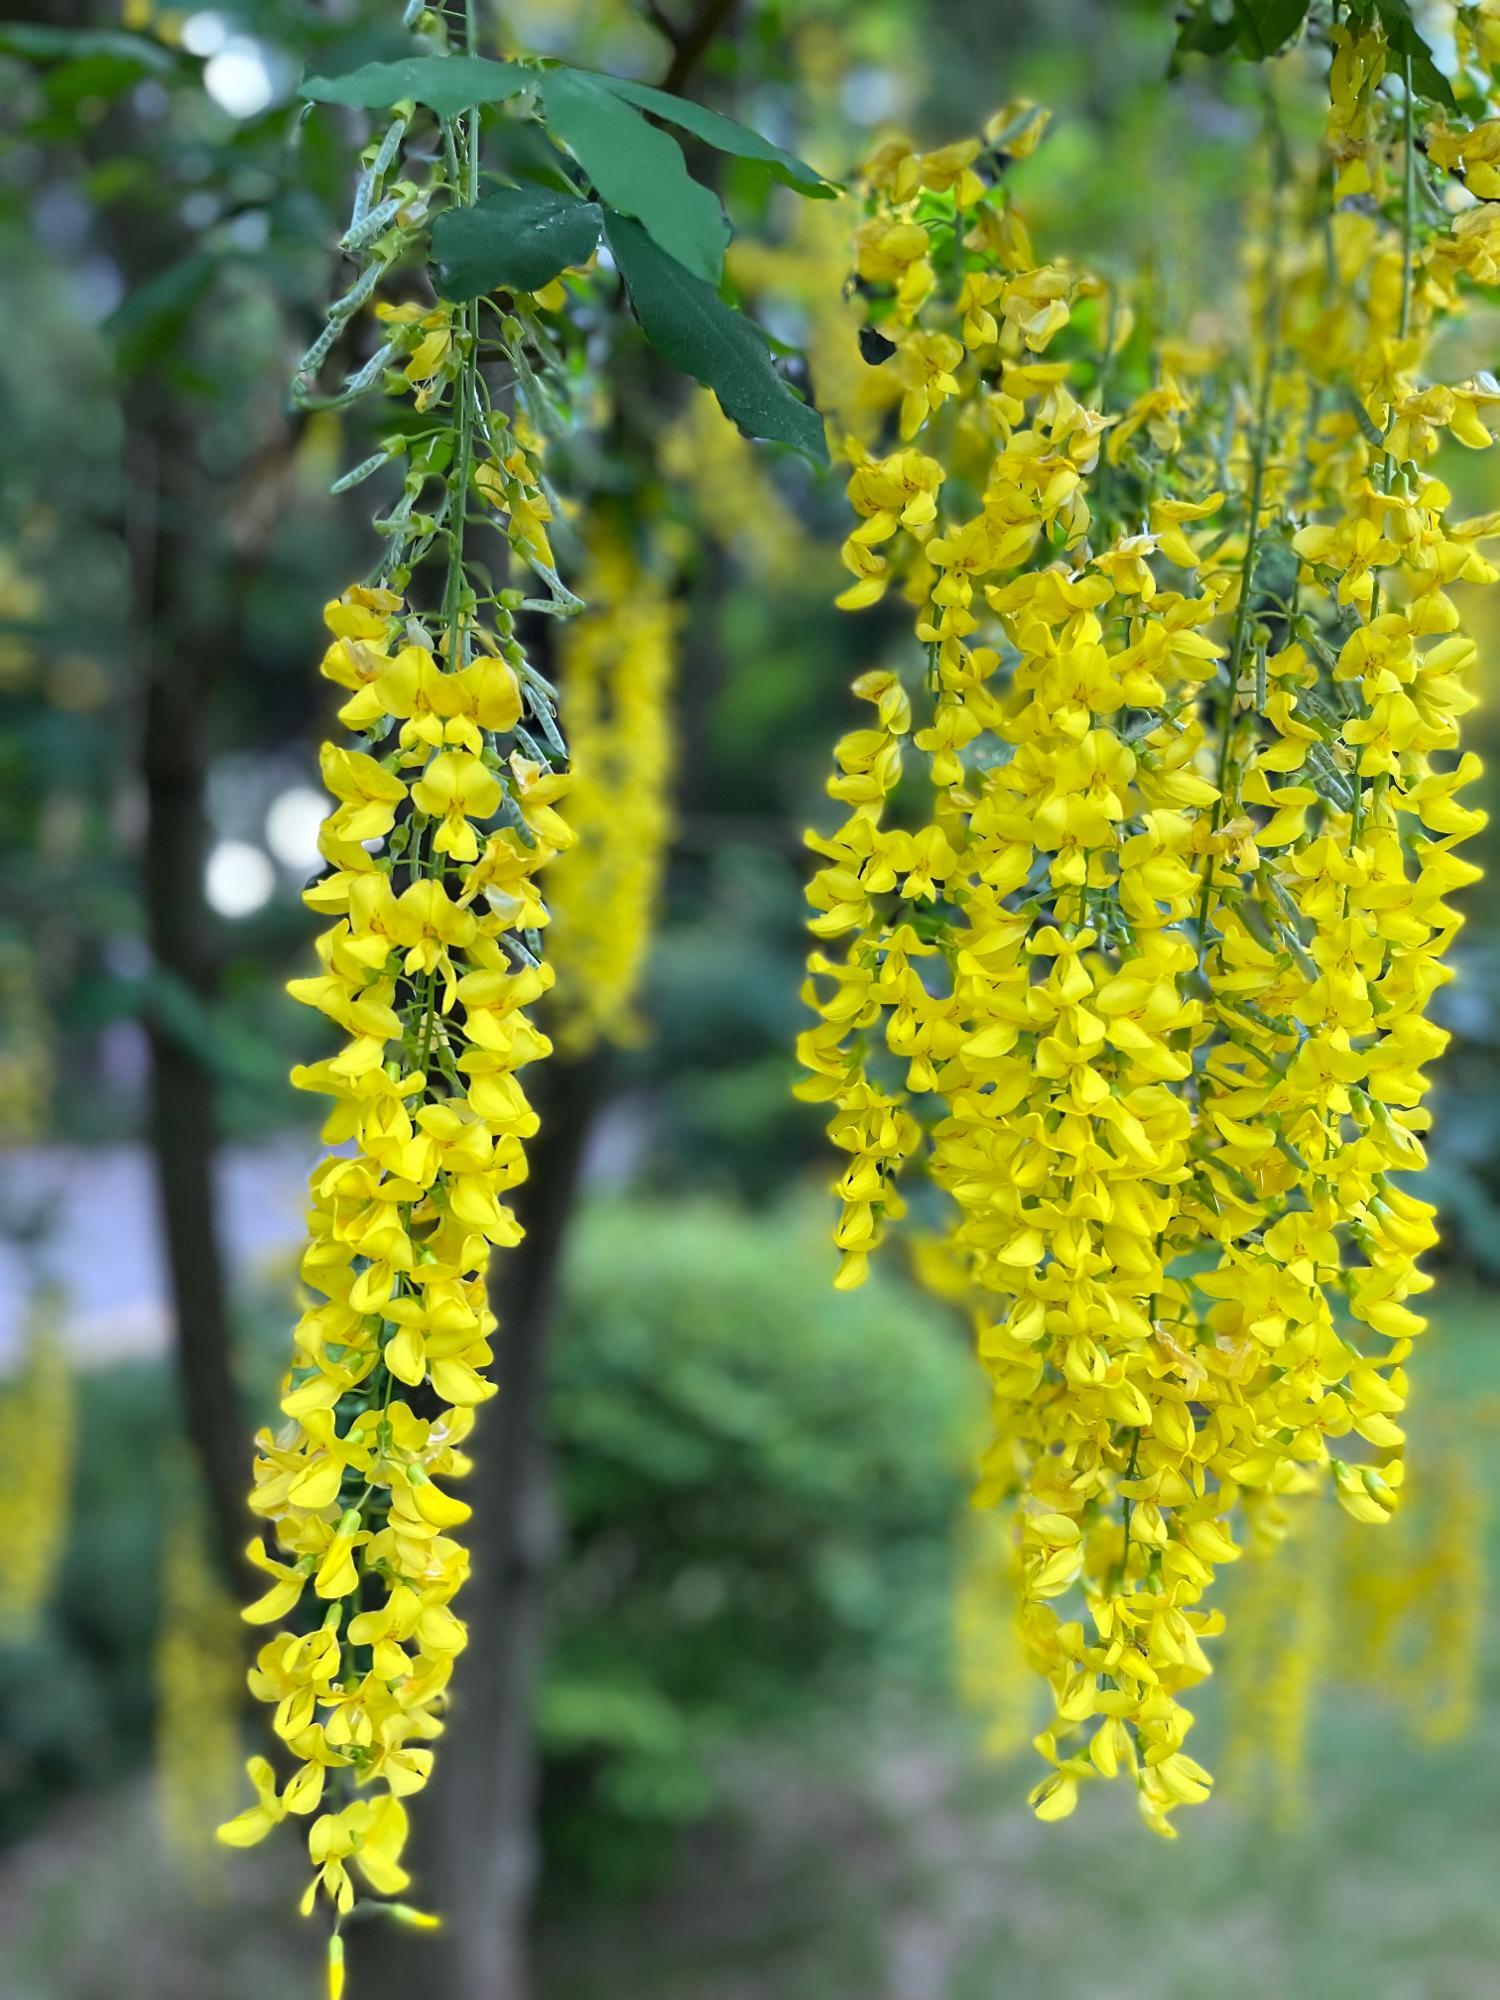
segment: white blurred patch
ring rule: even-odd
[[[234,118],[247,119],[266,109],[277,95],[277,79],[261,44],[237,35],[205,63],[203,78],[205,88],[218,104]]]
[[[263,851],[243,841],[223,840],[211,850],[205,871],[205,894],[210,905],[219,915],[233,919],[250,915],[268,902],[275,890],[275,874],[271,861]]]
[[[265,838],[272,855],[289,870],[302,875],[319,866],[321,859],[318,843],[318,833],[331,803],[323,795],[308,785],[294,785],[279,794],[268,808],[265,821]]]
[[[847,116],[858,125],[876,125],[891,119],[901,106],[903,94],[893,71],[871,65],[860,65],[850,70],[843,80],[840,92],[841,106]]]
[[[223,49],[230,39],[231,26],[224,16],[215,12],[205,10],[190,14],[182,24],[180,33],[181,45],[190,54],[203,57],[212,57]]]

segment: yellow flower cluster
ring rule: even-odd
[[[67,1543],[77,1427],[76,1391],[62,1336],[63,1298],[56,1286],[43,1283],[34,1288],[28,1302],[19,1369],[0,1386],[0,1516],[7,1528],[0,1540],[0,1629],[13,1642],[30,1637],[47,1600]]]
[[[282,1628],[307,1596],[316,1610],[266,1643],[250,1681],[297,1767],[281,1788],[264,1758],[251,1763],[259,1801],[220,1831],[231,1845],[256,1841],[287,1814],[316,1813],[330,1772],[353,1781],[349,1801],[311,1823],[309,1909],[320,1886],[341,1913],[353,1903],[350,1861],[380,1896],[401,1891],[406,1796],[426,1783],[448,1680],[465,1631],[449,1606],[467,1571],[467,1553],[451,1533],[471,1512],[440,1483],[468,1469],[462,1448],[478,1404],[494,1393],[485,1274],[492,1245],[514,1245],[521,1232],[503,1198],[525,1175],[524,1143],[537,1126],[516,1072],[550,1046],[526,1014],[552,981],[539,959],[539,871],[571,838],[553,805],[567,780],[506,744],[522,722],[524,665],[516,641],[464,624],[450,662],[391,589],[354,587],[327,608],[326,676],[352,691],[340,719],[370,739],[398,730],[385,758],[330,742],[322,754],[324,781],[337,802],[319,838],[329,871],[305,899],[333,922],[318,941],[321,975],[292,983],[293,995],[325,1013],[346,1037],[338,1055],[293,1072],[293,1083],[335,1100],[323,1137],[341,1148],[314,1170],[302,1278],[313,1296],[296,1327],[296,1359],[282,1386],[283,1428],[260,1433],[251,1508],[271,1525],[279,1557],[252,1541],[248,1555],[272,1580],[245,1618]]]
[[[1430,1744],[1463,1736],[1473,1719],[1485,1599],[1485,1498],[1472,1433],[1491,1434],[1495,1413],[1489,1400],[1461,1412],[1449,1407],[1429,1419],[1412,1455],[1414,1502],[1403,1504],[1388,1535],[1372,1539],[1346,1513],[1330,1524],[1317,1498],[1292,1510],[1283,1543],[1251,1539],[1232,1595],[1225,1675],[1229,1729],[1225,1760],[1227,1785],[1249,1800],[1263,1802],[1276,1823],[1299,1819],[1305,1806],[1305,1760],[1315,1699],[1334,1686],[1360,1685],[1404,1708],[1414,1733]]]
[[[572,780],[568,819],[576,841],[553,877],[549,959],[558,980],[553,997],[558,1045],[568,1054],[581,1055],[602,1039],[625,1044],[639,1035],[634,1003],[647,951],[669,841],[672,761],[671,689],[680,616],[656,564],[638,562],[622,539],[603,530],[594,537],[582,586],[591,614],[563,628],[559,646],[562,685],[567,705]],[[726,436],[734,435],[715,412],[712,423]]]
[[[159,1571],[157,1636],[154,1651],[156,1780],[158,1809],[164,1835],[193,1893],[206,1901],[221,1887],[217,1849],[204,1846],[203,1832],[231,1805],[239,1777],[239,1725],[243,1683],[242,1628],[236,1609],[207,1555],[199,1511],[186,1506],[174,1512],[167,1529]]]
[[[1493,1397],[1444,1412],[1419,1443],[1414,1459],[1415,1507],[1403,1507],[1395,1522],[1394,1546],[1382,1549],[1383,1561],[1368,1561],[1351,1525],[1339,1550],[1340,1578],[1337,1671],[1346,1679],[1364,1682],[1404,1705],[1416,1733],[1428,1742],[1452,1741],[1466,1732],[1474,1717],[1486,1597],[1486,1494],[1480,1466],[1494,1433],[1497,1411]]]
[[[387,544],[376,578],[328,604],[322,674],[342,690],[345,739],[324,744],[320,765],[333,804],[318,841],[326,870],[303,897],[325,920],[318,975],[291,982],[293,996],[327,1016],[343,1037],[337,1054],[292,1072],[293,1085],[333,1100],[322,1136],[332,1150],[313,1172],[301,1277],[306,1291],[276,1425],[259,1433],[250,1506],[269,1535],[246,1552],[269,1586],[243,1617],[271,1629],[248,1679],[290,1767],[283,1777],[264,1756],[249,1763],[256,1802],[219,1829],[225,1844],[251,1845],[289,1816],[307,1819],[311,1879],[301,1906],[332,1905],[329,1992],[343,1986],[342,1922],[362,1890],[388,1899],[405,1889],[406,1799],[427,1783],[464,1626],[452,1607],[470,1561],[457,1532],[472,1510],[447,1488],[470,1465],[463,1448],[479,1405],[495,1393],[487,1271],[493,1246],[514,1246],[522,1232],[506,1196],[526,1176],[526,1143],[538,1126],[517,1072],[551,1050],[529,1013],[553,982],[542,956],[541,872],[573,839],[556,806],[569,783],[551,686],[529,664],[516,614],[579,608],[556,578],[532,407],[494,405],[479,360],[503,355],[515,379],[538,380],[524,349],[536,302],[516,295],[494,334],[482,333],[479,305],[376,305],[383,343],[344,399],[367,379],[412,402],[418,421],[340,487],[404,453],[402,497],[376,525]],[[477,521],[500,530],[506,568],[540,576],[550,597],[536,601],[466,562],[466,528]],[[394,239],[347,296],[368,298],[426,200],[401,183],[369,216],[390,212]],[[453,196],[473,201],[479,173],[477,124],[445,129]],[[401,119],[369,157],[360,197],[367,206],[399,154]],[[442,564],[442,588],[420,594],[427,558]],[[314,378],[327,337],[305,357],[301,381]]]
[[[781,500],[754,443],[726,420],[709,392],[701,390],[689,397],[679,415],[661,435],[656,456],[657,469],[673,488],[691,495],[695,533],[714,535],[752,574],[780,587],[804,574],[809,550],[797,522]],[[734,259],[736,273],[742,265],[774,282],[780,271],[778,255],[754,244],[735,246],[744,253]],[[584,586],[590,605],[597,600]],[[822,204],[805,204],[821,211]]]
[[[13,693],[25,685],[37,663],[37,650],[30,640],[27,628],[40,621],[44,603],[44,593],[38,576],[27,571],[22,560],[8,548],[0,548],[0,621],[0,685]]]
[[[18,939],[0,940],[0,1143],[11,1149],[39,1139],[44,1134],[56,1076],[42,981],[36,952]]]
[[[1280,1827],[1296,1824],[1306,1811],[1308,1753],[1319,1703],[1341,1688],[1360,1687],[1403,1708],[1416,1735],[1432,1744],[1464,1736],[1474,1719],[1485,1597],[1485,1500],[1474,1435],[1487,1442],[1496,1421],[1494,1398],[1431,1414],[1413,1452],[1415,1503],[1402,1504],[1387,1535],[1372,1537],[1345,1512],[1329,1521],[1326,1493],[1299,1502],[1270,1534],[1251,1533],[1232,1581],[1221,1671],[1224,1684],[1224,1789]],[[964,1527],[959,1546],[954,1632],[957,1692],[984,1723],[984,1747],[998,1759],[1015,1755],[1030,1739],[1039,1687],[1020,1646],[1017,1624],[1021,1603],[1016,1544],[999,1513],[978,1513]]]
[[[1018,1624],[1019,1592],[1016,1544],[1001,1516],[993,1512],[975,1512],[961,1524],[953,1607],[953,1642],[956,1690],[963,1705],[984,1720],[983,1746],[987,1755],[999,1759],[1011,1757],[1028,1745],[1033,1732],[1037,1680],[1025,1655]]]
[[[1272,241],[1253,276],[1264,332],[1251,355],[1172,344],[1151,358],[1087,272],[1039,258],[1004,188],[1006,166],[1043,128],[1031,106],[1010,107],[980,141],[922,156],[896,142],[875,155],[855,251],[871,356],[900,382],[897,434],[881,452],[850,445],[849,608],[903,589],[926,668],[919,694],[887,669],[855,682],[874,717],[839,743],[830,791],[849,816],[813,846],[816,937],[807,994],[819,1017],[799,1050],[840,1152],[839,1283],[853,1284],[904,1201],[899,1177],[919,1155],[946,1214],[943,1261],[960,1274],[994,1404],[976,1502],[1013,1512],[1026,1649],[1053,1694],[1035,1810],[1062,1818],[1087,1780],[1130,1774],[1146,1824],[1167,1835],[1175,1808],[1207,1798],[1212,1779],[1183,1747],[1221,1613],[1204,1602],[1218,1567],[1240,1556],[1240,1519],[1275,1537],[1290,1499],[1329,1481],[1357,1520],[1385,1521],[1402,1482],[1401,1412],[1434,1211],[1392,1177],[1422,1164],[1427,1067],[1448,1039],[1425,1015],[1460,917],[1445,898],[1477,873],[1452,850],[1484,817],[1458,802],[1479,764],[1455,755],[1471,657],[1448,586],[1496,576],[1476,546],[1500,521],[1455,522],[1429,463],[1444,432],[1479,443],[1484,385],[1439,389],[1417,379],[1437,317],[1458,308],[1462,279],[1486,282],[1487,203],[1434,232],[1415,223],[1413,100],[1381,91],[1382,33],[1334,28],[1329,149],[1340,207],[1326,218],[1333,256],[1288,253],[1276,240],[1301,182],[1274,198]]]
[[[1229,1724],[1224,1760],[1225,1785],[1231,1793],[1260,1806],[1274,1828],[1290,1828],[1304,1816],[1306,1760],[1315,1700],[1330,1668],[1330,1642],[1338,1608],[1333,1594],[1343,1581],[1334,1568],[1326,1527],[1315,1509],[1301,1509],[1282,1542],[1249,1542],[1233,1598],[1224,1672]]]
[[[61,1288],[35,1271],[29,1276],[17,1366],[0,1384],[0,1517],[8,1530],[0,1540],[0,1630],[16,1642],[32,1637],[66,1547],[77,1430],[76,1390],[63,1336],[65,1301]],[[20,1150],[43,1134],[56,1075],[36,952],[17,939],[0,942],[0,1144]],[[31,1227],[23,1205],[12,1221],[23,1237]],[[0,571],[0,606],[3,610],[6,576]]]

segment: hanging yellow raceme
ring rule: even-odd
[[[678,416],[661,435],[655,460],[662,476],[691,497],[693,533],[715,536],[753,576],[775,587],[803,575],[808,552],[798,521],[782,501],[753,443],[727,422],[710,395],[701,390],[689,398]],[[731,268],[743,286],[745,270],[784,288],[799,275],[786,251],[755,244],[736,244]]]
[[[439,9],[411,6],[406,16],[425,53],[303,83],[310,100],[390,110],[388,129],[365,148],[343,249],[359,267],[295,372],[292,396],[304,409],[337,410],[376,392],[404,403],[375,452],[334,484],[339,492],[399,464],[401,492],[373,522],[386,547],[373,572],[328,606],[323,674],[343,690],[342,737],[323,746],[321,770],[334,805],[320,832],[325,871],[304,897],[324,918],[319,974],[291,986],[341,1032],[338,1052],[293,1073],[294,1084],[333,1100],[323,1135],[331,1151],[312,1176],[302,1311],[276,1424],[259,1434],[251,1509],[266,1525],[248,1553],[270,1585],[244,1616],[271,1629],[250,1678],[290,1771],[253,1759],[255,1803],[219,1830],[229,1845],[254,1843],[285,1817],[309,1818],[307,1911],[332,1906],[327,1989],[335,2000],[344,1986],[343,1922],[364,1892],[386,1900],[405,1889],[406,1799],[427,1782],[465,1629],[452,1607],[469,1562],[459,1531],[471,1511],[447,1486],[463,1474],[475,1408],[493,1394],[488,1265],[522,1233],[506,1197],[527,1172],[526,1144],[538,1127],[518,1073],[551,1050],[531,1012],[554,982],[543,952],[543,871],[575,838],[556,806],[571,782],[553,688],[528,657],[518,619],[570,618],[584,606],[560,579],[550,537],[555,510],[571,532],[575,507],[555,500],[542,461],[554,442],[563,468],[599,461],[571,448],[604,413],[595,372],[609,310],[586,271],[604,235],[642,335],[672,362],[710,382],[736,423],[821,459],[822,422],[774,371],[767,347],[716,295],[728,230],[710,190],[641,166],[676,151],[603,77],[550,61],[480,58],[477,9],[456,24]],[[579,653],[593,819],[601,834],[575,897],[573,1028],[581,1040],[625,1020],[663,853],[672,614],[648,564],[635,573],[602,550],[613,636]],[[555,147],[562,187],[594,183],[598,202],[499,174],[481,204],[481,107],[499,105],[531,155]],[[709,142],[752,155],[801,192],[834,192],[812,168],[716,115]],[[332,394],[320,389],[324,366],[354,328],[373,349]],[[390,286],[419,271],[423,297],[387,298]],[[470,531],[496,529],[481,559]]]
[[[38,1282],[27,1301],[19,1367],[0,1383],[0,1516],[6,1527],[0,1542],[0,1633],[13,1644],[31,1638],[47,1601],[67,1543],[77,1430],[76,1390],[63,1339],[64,1298],[56,1284]]]
[[[1037,1682],[1024,1651],[1017,1622],[1020,1600],[1016,1545],[1004,1521],[995,1513],[974,1512],[961,1525],[954,1596],[953,1637],[956,1689],[963,1704],[984,1722],[983,1748],[988,1756],[1005,1759],[1024,1749],[1033,1735]]]
[[[1338,1549],[1335,1674],[1399,1703],[1418,1738],[1433,1744],[1464,1736],[1474,1718],[1487,1592],[1485,1545],[1487,1506],[1480,1465],[1494,1433],[1497,1413],[1493,1398],[1441,1411],[1417,1442],[1412,1480],[1414,1505],[1402,1504],[1393,1531],[1373,1552],[1355,1524],[1346,1520]]]
[[[1296,1531],[1281,1545],[1247,1547],[1243,1569],[1237,1578],[1227,1642],[1226,1702],[1230,1713],[1224,1775],[1230,1791],[1260,1806],[1278,1831],[1296,1825],[1305,1811],[1307,1749],[1317,1697],[1329,1671],[1329,1637],[1338,1615],[1334,1570],[1321,1507],[1300,1513]]]
[[[1460,918],[1445,898],[1477,872],[1452,851],[1484,818],[1457,801],[1479,766],[1456,752],[1472,654],[1446,586],[1496,576],[1476,546],[1500,521],[1450,522],[1448,492],[1426,469],[1443,433],[1488,443],[1486,384],[1434,389],[1417,376],[1438,318],[1460,308],[1463,279],[1487,283],[1488,201],[1438,231],[1416,216],[1419,116],[1457,162],[1471,142],[1420,112],[1409,87],[1382,91],[1383,31],[1334,27],[1327,170],[1294,171],[1279,129],[1268,133],[1275,187],[1247,279],[1255,341],[1133,342],[1130,310],[1083,270],[1038,259],[1004,178],[1046,123],[1032,106],[1009,106],[978,140],[923,156],[894,141],[872,160],[855,252],[868,358],[894,378],[896,433],[877,449],[850,441],[849,609],[900,589],[912,608],[922,685],[881,667],[854,685],[874,717],[839,743],[830,794],[847,809],[810,888],[818,950],[806,993],[820,1016],[800,1051],[842,1153],[839,1283],[859,1283],[918,1159],[946,1202],[945,1288],[959,1271],[994,1405],[976,1502],[1013,1516],[1024,1642],[1055,1709],[1036,1745],[1053,1768],[1031,1797],[1045,1819],[1072,1811],[1081,1782],[1128,1772],[1154,1831],[1212,1784],[1183,1746],[1221,1615],[1204,1602],[1218,1567],[1239,1558],[1244,1520],[1279,1539],[1278,1513],[1327,1480],[1356,1519],[1385,1521],[1402,1483],[1402,1407],[1433,1210],[1391,1177],[1421,1166],[1426,1067],[1448,1038],[1425,1015]]]
[[[450,1533],[471,1511],[440,1483],[462,1474],[474,1407],[495,1392],[483,1372],[493,1356],[485,1279],[491,1245],[513,1245],[520,1231],[503,1197],[522,1177],[535,1119],[515,1073],[549,1046],[526,1014],[552,979],[527,942],[546,919],[535,876],[570,838],[553,805],[566,780],[503,745],[523,715],[515,646],[468,620],[435,642],[391,589],[355,587],[329,609],[325,672],[355,690],[340,715],[367,737],[398,725],[396,749],[381,761],[354,747],[324,746],[324,780],[338,801],[320,840],[331,870],[306,899],[335,920],[318,942],[323,973],[290,989],[333,1019],[346,1038],[339,1055],[293,1072],[293,1083],[336,1100],[323,1137],[353,1144],[314,1172],[302,1277],[311,1294],[280,1403],[287,1426],[260,1436],[252,1509],[272,1524],[278,1556],[253,1541],[249,1557],[272,1581],[246,1618],[281,1628],[306,1594],[316,1609],[311,1630],[282,1630],[263,1647],[250,1682],[298,1767],[281,1788],[263,1759],[252,1764],[259,1802],[220,1831],[234,1845],[256,1840],[284,1815],[316,1812],[332,1772],[360,1787],[345,1805],[314,1820],[308,1839],[315,1880],[341,1913],[352,1905],[351,1859],[377,1895],[403,1889],[404,1797],[426,1783],[451,1667],[465,1634],[449,1606],[467,1571],[467,1552]],[[509,822],[488,832],[505,800]]]
[[[630,1044],[640,1033],[634,1006],[653,926],[671,828],[672,729],[671,692],[680,617],[659,562],[638,561],[621,535],[601,524],[590,540],[590,559],[580,584],[591,614],[564,627],[559,648],[562,682],[568,709],[572,789],[568,819],[576,840],[553,877],[548,957],[558,981],[550,1004],[560,1050],[581,1056],[602,1040]],[[750,449],[714,412],[712,427]]]
[[[1252,1532],[1233,1584],[1225,1646],[1226,1786],[1240,1801],[1263,1808],[1274,1825],[1288,1825],[1301,1817],[1308,1797],[1307,1762],[1319,1702],[1353,1684],[1403,1711],[1413,1733],[1428,1744],[1456,1740],[1473,1720],[1486,1596],[1484,1491],[1475,1458],[1493,1429],[1495,1412],[1487,1403],[1479,1407],[1445,1408],[1429,1416],[1417,1440],[1409,1489],[1386,1534],[1374,1536],[1346,1511],[1332,1517],[1327,1492],[1297,1500],[1270,1536]]]
[[[487,520],[506,538],[501,558],[547,584],[540,610],[578,607],[558,582],[546,527],[551,515],[526,420],[492,401],[479,359],[490,354],[516,376],[535,302],[518,295],[495,331],[475,305],[376,305],[383,344],[367,373],[427,420],[380,454],[409,453],[403,497],[378,526],[388,542],[377,576],[328,604],[322,673],[343,692],[343,738],[323,745],[322,774],[334,802],[319,838],[326,869],[304,898],[328,923],[317,944],[321,971],[289,989],[338,1028],[338,1053],[293,1072],[293,1084],[333,1100],[322,1137],[332,1150],[313,1173],[301,1276],[306,1293],[276,1425],[259,1433],[250,1506],[267,1530],[246,1552],[269,1586],[242,1615],[268,1632],[249,1677],[289,1769],[251,1760],[255,1802],[219,1830],[226,1844],[251,1845],[288,1817],[306,1821],[311,1877],[301,1906],[331,1905],[330,1990],[343,1983],[342,1921],[360,1894],[401,1895],[408,1798],[427,1783],[464,1627],[452,1607],[470,1562],[459,1532],[472,1511],[448,1486],[469,1469],[464,1447],[478,1405],[495,1393],[486,1276],[492,1249],[515,1245],[521,1231],[506,1198],[526,1173],[525,1143],[538,1126],[517,1073],[550,1049],[529,1013],[553,981],[542,955],[541,873],[572,838],[555,805],[568,784],[550,687],[530,666],[515,624],[524,594],[468,567],[465,526]],[[402,180],[382,203],[380,173],[400,173],[401,119],[368,163],[360,204],[390,224],[350,295],[366,298],[419,222],[430,194]],[[447,198],[472,200],[478,182],[477,123],[446,124]],[[441,568],[441,595],[420,596],[427,556]]]
[[[159,1570],[157,1636],[154,1649],[156,1781],[157,1802],[163,1833],[192,1892],[205,1901],[218,1891],[220,1854],[204,1844],[203,1832],[232,1804],[240,1773],[239,1721],[243,1695],[243,1629],[236,1608],[208,1556],[199,1509],[186,1505],[175,1510],[167,1526]]]
[[[27,1280],[18,1359],[0,1381],[0,1516],[7,1528],[0,1540],[0,1636],[14,1643],[33,1638],[67,1546],[78,1420],[76,1387],[64,1340],[66,1300],[61,1286],[34,1267]],[[44,994],[36,952],[17,937],[0,942],[0,1145],[17,1149],[36,1142],[44,1132],[55,1076]],[[37,1224],[24,1208],[6,1220],[25,1242]],[[11,578],[0,570],[0,606]]]

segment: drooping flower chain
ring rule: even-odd
[[[270,1585],[244,1617],[272,1629],[249,1679],[293,1768],[284,1781],[265,1757],[250,1762],[257,1802],[220,1830],[229,1844],[252,1844],[288,1815],[311,1816],[306,1914],[322,1892],[334,1909],[329,1987],[342,1987],[341,1923],[361,1891],[388,1899],[405,1890],[406,1798],[426,1784],[463,1625],[451,1606],[470,1563],[457,1531],[472,1511],[446,1485],[469,1468],[463,1449],[478,1405],[494,1393],[486,1277],[492,1246],[513,1246],[521,1232],[505,1196],[526,1174],[525,1143],[538,1125],[517,1073],[550,1049],[528,1013],[553,980],[542,958],[540,872],[572,839],[554,805],[567,785],[551,687],[527,662],[515,614],[578,608],[556,576],[534,419],[557,385],[541,379],[552,349],[540,315],[562,301],[556,285],[543,294],[459,306],[375,305],[385,344],[334,401],[374,384],[410,397],[419,419],[356,475],[403,451],[409,464],[401,500],[377,525],[388,545],[376,577],[329,604],[322,672],[348,695],[338,715],[351,740],[324,744],[322,774],[335,803],[319,838],[327,870],[304,899],[330,922],[317,944],[322,971],[290,988],[342,1031],[339,1053],[293,1072],[293,1083],[334,1100],[322,1136],[334,1150],[313,1173],[302,1279],[308,1291],[281,1397],[282,1425],[260,1433],[251,1506],[270,1532],[247,1551]],[[429,186],[383,192],[381,174],[398,170],[403,121],[371,153],[347,246],[372,259],[353,291],[367,301],[435,196],[472,200],[478,179],[477,118],[448,122]],[[503,534],[502,563],[542,578],[545,599],[471,576],[464,530],[477,521]],[[442,565],[441,599],[422,611],[412,582],[428,561]],[[508,409],[479,366],[492,358],[518,388]],[[305,359],[303,390],[324,355]]]
[[[670,790],[673,753],[671,694],[680,613],[668,593],[660,561],[638,560],[619,531],[599,519],[590,533],[590,560],[581,583],[591,614],[564,627],[560,647],[561,678],[567,701],[572,779],[568,819],[576,839],[553,881],[549,958],[557,981],[550,1003],[559,1049],[579,1057],[603,1039],[628,1044],[640,1034],[635,1004],[650,941],[671,827]],[[737,439],[715,414],[717,429]]]
[[[1343,198],[1365,173],[1377,197],[1331,216],[1337,271],[1268,255],[1259,282],[1264,333],[1242,389],[1224,355],[1164,347],[1155,379],[1118,416],[1092,405],[1075,386],[1106,374],[1130,327],[1085,272],[1035,260],[1023,223],[978,172],[994,155],[977,141],[920,158],[896,144],[875,156],[856,270],[872,305],[865,350],[899,381],[901,445],[878,458],[852,445],[851,608],[903,585],[928,664],[920,729],[930,810],[919,831],[890,822],[913,720],[910,694],[891,671],[855,683],[876,719],[841,742],[830,792],[849,808],[811,889],[817,935],[850,943],[812,958],[804,1094],[828,1100],[841,1151],[840,1283],[855,1283],[902,1199],[897,1177],[919,1151],[951,1217],[920,1268],[970,1304],[995,1427],[976,1499],[1015,1508],[1023,1640],[1056,1711],[1037,1746],[1055,1769],[1032,1794],[1043,1817],[1071,1812],[1081,1780],[1129,1771],[1155,1831],[1212,1782],[1182,1746],[1192,1718],[1178,1697],[1206,1675],[1219,1615],[1202,1604],[1216,1567],[1238,1556],[1237,1510],[1273,1533],[1288,1501],[1329,1477],[1356,1518],[1384,1520],[1400,1485],[1405,1376],[1433,1211],[1390,1177],[1422,1163],[1424,1068],[1447,1038],[1424,1014],[1459,919],[1444,898],[1477,872],[1451,851],[1483,818],[1456,800],[1478,763],[1453,757],[1471,653],[1445,585],[1495,578],[1475,545],[1500,522],[1448,523],[1448,492],[1425,471],[1442,426],[1479,445],[1492,384],[1422,390],[1414,377],[1436,315],[1456,308],[1459,277],[1487,283],[1488,202],[1438,232],[1414,226],[1401,100],[1377,97],[1383,41],[1335,28],[1330,138]],[[1010,154],[1035,143],[1041,121],[1021,106],[1002,116]],[[1381,204],[1393,159],[1407,195]]]
[[[55,1284],[38,1279],[25,1302],[20,1355],[13,1370],[0,1377],[0,1515],[7,1529],[0,1551],[0,1626],[14,1643],[34,1635],[67,1550],[78,1431],[77,1389],[64,1338],[65,1296]]]

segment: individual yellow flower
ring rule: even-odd
[[[414,806],[440,820],[433,842],[435,851],[462,862],[478,859],[478,843],[471,821],[490,819],[498,807],[502,793],[501,781],[478,757],[466,751],[442,751],[428,763],[410,793]]]

